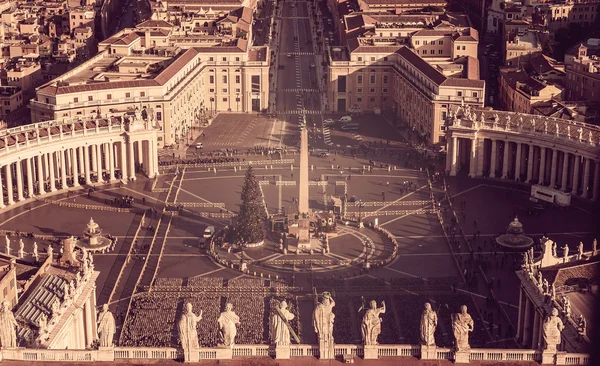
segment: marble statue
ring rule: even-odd
[[[482,112],[480,116],[480,123],[483,125],[481,126],[485,125],[486,119],[484,113]]]
[[[517,125],[518,130],[521,131],[524,124],[524,120],[522,116],[520,116],[516,123]]]
[[[500,118],[498,114],[497,113],[493,115],[495,116],[494,117],[493,128],[497,128],[497,126],[499,122]]]
[[[578,325],[578,333],[583,336],[586,336],[587,330],[587,324],[586,320],[583,315],[580,315],[577,323]]]
[[[461,312],[452,314],[452,326],[455,339],[455,345],[456,351],[465,351],[470,349],[469,340],[469,332],[472,332],[474,329],[474,323],[472,317],[467,313],[467,309],[466,305],[461,305]]]
[[[8,236],[6,234],[5,236],[5,251],[6,255],[10,255],[10,242],[11,242]]]
[[[552,300],[555,300],[556,298],[556,291],[554,283],[551,286],[551,290],[550,295]]]
[[[583,129],[580,127],[578,130],[579,141],[583,141]]]
[[[541,271],[538,270],[537,275],[537,280],[538,286],[541,286],[543,282],[543,279]]]
[[[51,308],[51,317],[54,318],[59,314],[60,306],[60,301],[57,299],[52,303]]]
[[[555,257],[557,257],[557,246],[556,242],[553,242],[552,247],[552,255]]]
[[[584,251],[583,244],[581,241],[578,246],[578,252],[577,256],[578,260],[579,260],[583,259]]]
[[[591,131],[588,131],[588,142],[591,146],[593,144],[592,133]]]
[[[37,262],[39,257],[38,255],[38,251],[37,244],[35,241],[33,244],[33,257],[34,257]]]
[[[23,258],[24,256],[24,243],[22,239],[20,239],[19,243],[19,247],[18,254],[19,258]]]
[[[511,120],[510,115],[507,114],[506,117],[506,121],[505,128],[506,130],[510,129],[511,125]]]
[[[420,339],[422,344],[429,346],[435,346],[435,339],[434,335],[438,322],[437,313],[432,310],[431,304],[427,302],[424,306],[424,311],[422,312],[420,326]]]
[[[221,341],[221,345],[231,347],[235,344],[235,338],[237,334],[237,330],[236,326],[240,324],[240,320],[239,318],[232,309],[234,304],[228,302],[225,306],[225,311],[221,313],[218,319],[219,332]]]
[[[365,311],[361,325],[361,330],[363,341],[365,345],[378,345],[377,339],[381,331],[381,325],[382,321],[379,315],[386,312],[386,308],[384,300],[382,302],[382,307],[378,308],[375,300],[370,301],[370,308]]]
[[[68,284],[65,281],[63,288],[64,292],[63,293],[63,299],[65,300],[69,298],[71,294],[70,288]]]
[[[560,249],[563,249],[563,257],[565,261],[567,260],[569,252],[569,248],[568,244],[564,244],[566,245]]]
[[[47,251],[47,255],[52,261],[53,255],[53,248],[51,244],[49,246],[48,244]]]
[[[561,343],[561,333],[564,328],[563,321],[558,317],[559,311],[555,308],[553,308],[550,316],[546,318],[543,325],[542,332],[544,342],[543,349],[546,351],[553,352],[557,352],[557,345]]]
[[[116,328],[115,322],[113,314],[109,310],[109,304],[104,304],[102,308],[102,312],[98,315],[98,338],[100,343],[100,347],[113,347],[113,341]]]
[[[558,123],[555,123],[555,134],[558,138],[559,134],[559,127]]]
[[[143,122],[142,113],[140,109],[136,107],[135,112],[135,117],[134,122]]]
[[[544,134],[547,134],[548,132],[548,122],[546,119],[544,122]]]
[[[593,242],[593,246],[592,255],[595,256],[596,256],[598,252],[597,251],[597,239],[594,239]]]
[[[571,139],[571,129],[569,124],[567,127],[567,138],[570,139]]]
[[[10,305],[8,301],[3,301],[1,305],[0,312],[0,348],[17,348],[17,343],[16,331],[15,329],[18,325],[10,308]]]
[[[332,311],[333,307],[335,307],[335,301],[332,299],[330,294],[327,292],[323,294],[323,300],[317,304],[313,312],[313,326],[316,334],[317,334],[319,341],[333,343],[333,330],[335,315]]]
[[[549,284],[546,278],[545,279],[544,277],[542,286],[543,290],[543,294],[545,295],[549,293]]]
[[[182,314],[182,315],[178,323],[178,332],[182,347],[187,352],[199,349],[199,346],[197,330],[197,324],[202,318],[202,309],[199,314],[200,315],[195,315],[192,310],[193,305],[189,302],[185,304],[186,312]]]
[[[278,345],[290,345],[291,341],[290,335],[291,327],[289,324],[289,321],[293,320],[295,316],[288,310],[288,306],[287,302],[283,299],[278,305],[275,312],[272,314],[270,322],[272,334],[272,340],[273,344]]]

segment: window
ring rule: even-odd
[[[106,100],[107,98],[107,100],[111,100],[112,98],[112,94],[107,94]]]
[[[227,93],[228,92],[227,88],[223,88],[222,91],[223,93]]]
[[[223,102],[227,102],[228,100],[228,98],[227,97],[223,97]]]
[[[443,54],[443,50],[439,49],[441,50],[438,50],[438,54],[441,54],[439,55]]]
[[[457,46],[457,50],[460,50],[460,46]]]
[[[240,93],[241,91],[241,89],[240,88],[236,88],[235,91],[236,93]]]
[[[131,93],[130,92],[126,92],[126,98],[130,98],[131,97]]]
[[[362,102],[362,98],[361,97],[357,97],[357,102]]]
[[[387,56],[383,58],[384,61],[388,61],[388,57]]]
[[[216,89],[213,88],[209,89],[210,94],[211,93],[214,93],[216,91],[214,90]]]
[[[383,82],[384,84],[388,84],[389,82],[389,76],[387,75],[383,75]]]
[[[222,82],[226,84],[227,82],[227,75],[223,75],[222,78]]]
[[[375,57],[371,57],[370,59],[371,61],[375,61]]]
[[[146,93],[142,91],[141,93],[140,91],[140,97],[145,97],[146,95]]]
[[[88,101],[93,101],[93,96],[88,96]]]
[[[363,57],[358,57],[358,61],[363,61],[362,58]]]
[[[370,88],[369,91],[369,93],[375,93],[375,88]]]
[[[347,92],[346,91],[346,76],[338,76],[338,92],[343,93]]]
[[[376,82],[376,76],[374,75],[370,75],[370,84],[375,84]]]
[[[472,95],[474,97],[478,97],[478,92],[473,92]]]
[[[388,88],[383,88],[382,91],[383,93],[387,93],[388,92]]]
[[[357,91],[356,92],[360,94],[361,93],[363,93],[363,89],[361,88],[357,88]]]
[[[238,62],[240,61],[240,57],[235,57],[235,61]]]
[[[78,97],[74,97],[74,103],[78,103],[79,101]]]
[[[260,82],[260,75],[252,75],[251,78],[251,91],[254,93],[258,93],[261,91]]]
[[[428,43],[427,39],[426,41],[425,39],[423,42],[423,45],[427,45]]]
[[[419,39],[418,41],[417,39],[415,42],[416,45],[419,45],[420,43]]]
[[[363,76],[361,75],[357,75],[357,84],[363,84]]]
[[[156,116],[157,120],[162,120],[162,112],[156,112]]]
[[[463,94],[463,92],[461,91],[457,91],[457,94],[460,98]]]
[[[430,49],[430,54],[434,54],[435,52],[436,51],[432,49],[431,51]]]
[[[236,75],[235,78],[235,82],[236,84],[240,84],[241,82],[241,77],[240,75]]]
[[[214,57],[210,56],[212,57],[209,57],[209,61],[212,61],[210,62],[214,61]]]
[[[227,61],[227,57],[222,57],[222,61],[225,62]]]
[[[438,45],[443,45],[443,40],[439,40],[438,43]]]
[[[466,50],[466,46],[462,46],[462,49],[463,51]]]
[[[214,84],[214,77],[215,76],[211,75],[209,77],[209,82],[210,84]]]
[[[374,97],[370,97],[369,100],[369,102],[375,102],[375,98]]]

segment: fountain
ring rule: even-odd
[[[507,249],[514,251],[524,251],[531,247],[534,240],[524,234],[523,225],[519,221],[516,216],[513,221],[507,226],[506,234],[500,236],[496,239],[496,243]]]
[[[76,247],[92,252],[105,252],[109,250],[112,244],[112,241],[104,236],[102,236],[102,231],[97,223],[91,217],[90,220],[86,227],[83,238],[77,241]]]

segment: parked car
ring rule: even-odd
[[[325,119],[323,122],[323,126],[329,126],[334,124],[336,122],[332,119]]]
[[[211,225],[209,227],[208,225],[203,234],[203,238],[208,239],[209,239],[214,235],[215,231],[215,227]]]
[[[339,121],[343,123],[347,123],[352,122],[352,117],[350,116],[344,116],[340,118]]]
[[[357,123],[345,123],[341,128],[342,130],[347,131],[358,131],[359,129],[359,124]]]

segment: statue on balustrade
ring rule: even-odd
[[[506,120],[505,129],[508,130],[510,129],[511,125],[511,119],[510,115],[507,114],[506,116]]]
[[[470,349],[469,340],[469,332],[472,332],[474,329],[474,323],[472,317],[467,313],[467,309],[466,305],[461,305],[461,312],[452,314],[452,326],[455,339],[455,347],[456,351],[466,351]]]
[[[583,129],[580,127],[578,130],[579,141],[583,141]]]
[[[563,249],[563,257],[565,261],[567,261],[569,253],[569,248],[568,244],[564,244],[566,245],[562,248],[560,249]]]
[[[598,254],[597,249],[597,239],[595,239],[594,238],[593,243],[592,255],[595,256]]]
[[[98,318],[98,336],[101,347],[113,347],[113,340],[116,329],[114,317],[112,313],[108,310],[109,308],[108,304],[104,304],[102,310]]]
[[[581,241],[578,246],[578,250],[577,259],[579,260],[583,259],[584,253],[583,243]]]
[[[239,318],[232,309],[234,304],[228,302],[225,306],[225,311],[221,313],[218,319],[219,332],[222,346],[231,347],[235,344],[235,338],[237,334],[237,330],[236,326],[240,324],[240,320]]]
[[[293,331],[289,322],[295,318],[294,314],[288,310],[288,303],[284,300],[278,304],[275,311],[272,315],[270,323],[271,323],[272,339],[273,344],[278,345],[290,345],[291,341],[290,334]]]
[[[546,119],[544,122],[544,134],[547,134],[548,132],[548,122]]]
[[[494,114],[494,117],[493,128],[497,128],[500,118],[498,114],[496,114],[498,113]]]
[[[428,346],[435,346],[435,339],[434,335],[438,322],[437,313],[433,311],[430,303],[425,303],[425,308],[421,316],[420,331],[420,335],[421,343]]]
[[[562,321],[558,316],[558,309],[553,308],[550,316],[545,319],[542,329],[542,334],[544,342],[543,350],[551,352],[557,352],[557,347],[561,342],[561,333],[564,328],[564,325]]]
[[[188,302],[185,306],[186,308],[186,312],[182,314],[182,315],[178,323],[178,329],[179,337],[182,347],[186,351],[190,351],[199,349],[199,346],[197,330],[197,324],[202,318],[202,309],[199,315],[195,315],[192,310],[192,304]]]
[[[0,313],[0,348],[17,348],[17,343],[16,331],[15,329],[18,325],[10,308],[10,305],[8,301],[3,301],[1,306]]]
[[[555,242],[553,242],[552,247],[552,255],[555,257],[557,257],[557,243]]]
[[[361,326],[361,330],[363,341],[365,345],[378,345],[377,339],[381,331],[381,325],[382,321],[379,314],[384,314],[386,311],[385,301],[382,301],[382,307],[378,308],[375,300],[370,301],[370,308],[366,310],[365,314],[364,314]]]
[[[484,113],[482,112],[480,116],[480,122],[482,126],[485,126],[486,118]]]
[[[313,326],[319,340],[331,344],[334,342],[333,335],[333,330],[335,315],[332,310],[335,305],[335,301],[331,298],[331,294],[328,292],[324,292],[322,302],[318,302],[318,297],[316,300],[317,304],[313,312]]]
[[[10,255],[10,242],[11,242],[8,236],[6,234],[5,236],[5,253],[8,255]]]

